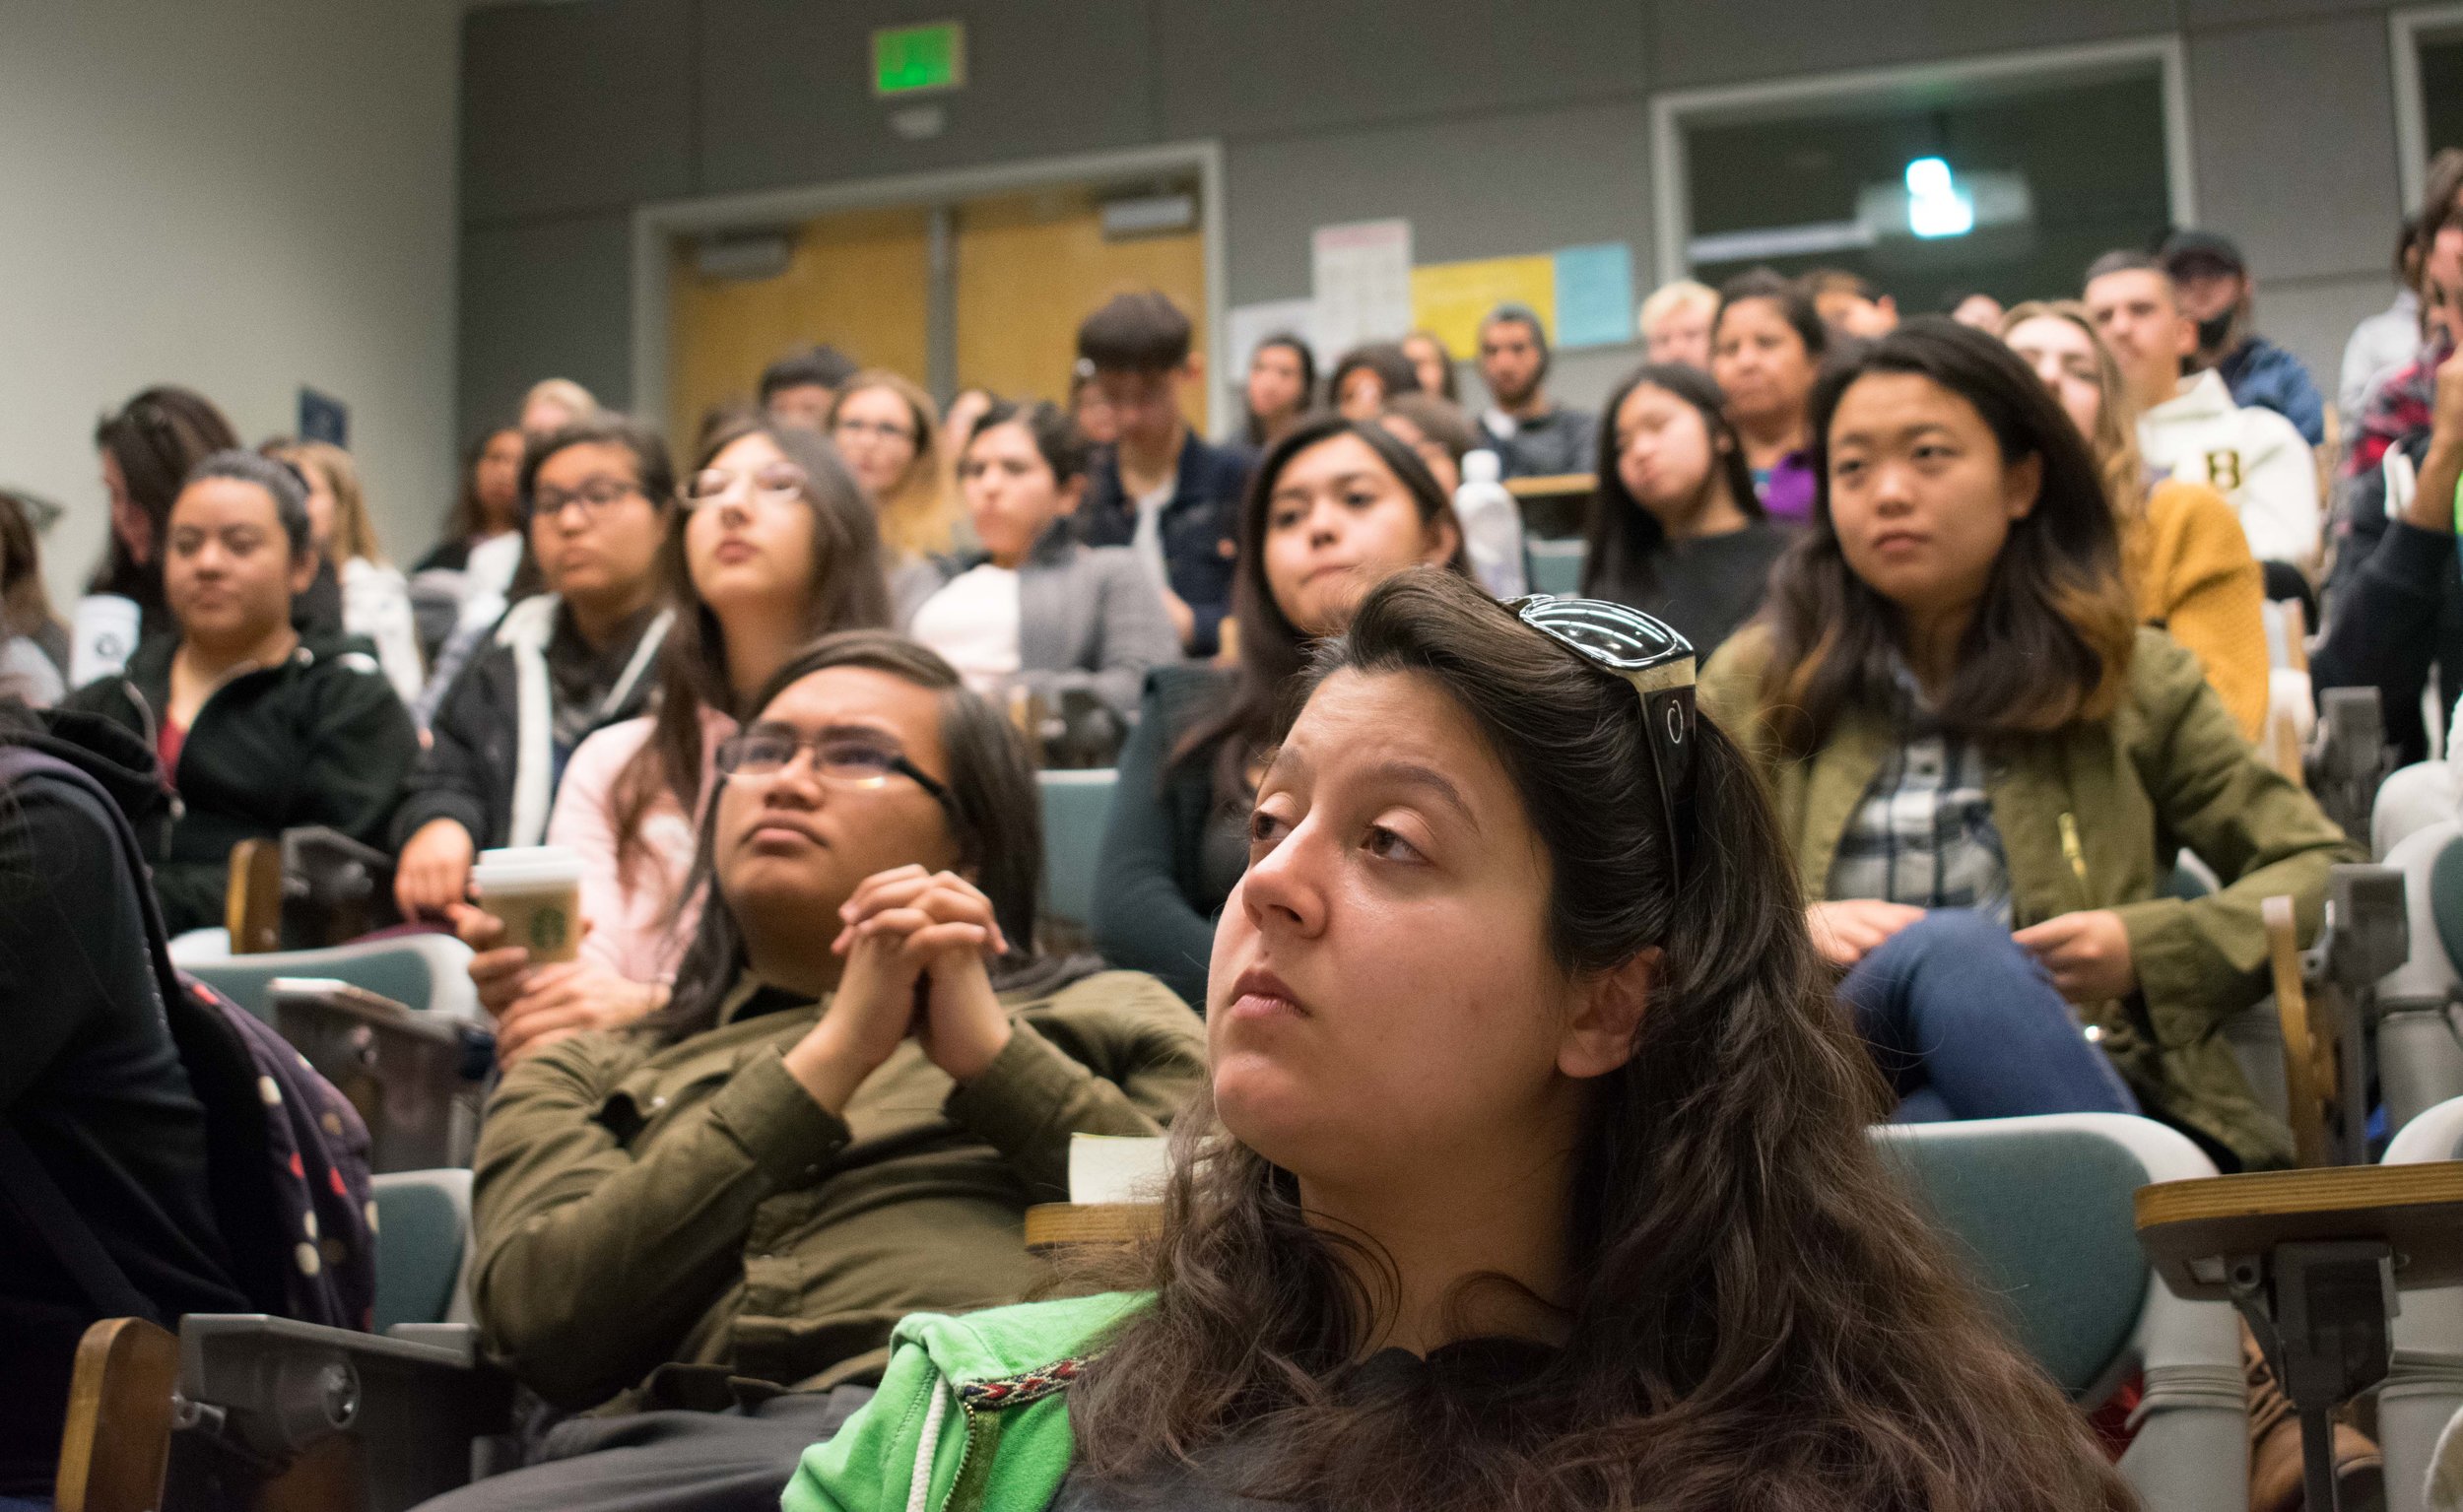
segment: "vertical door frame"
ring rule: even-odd
[[[1691,276],[1687,248],[1691,240],[1690,164],[1684,130],[1690,117],[1747,117],[1784,113],[1791,107],[1857,101],[1881,94],[1933,91],[1978,82],[2095,74],[2119,65],[2155,63],[2159,73],[2163,115],[2165,167],[2171,219],[2176,227],[2196,226],[2197,216],[2184,47],[2181,34],[2173,33],[2103,42],[1804,76],[1748,84],[1660,93],[1651,98],[1656,272],[1659,283]]]
[[[2424,33],[2452,33],[2463,28],[2463,4],[2443,4],[2391,11],[2388,17],[2392,95],[2395,114],[2399,181],[2405,212],[2418,210],[2424,190],[2429,148],[2425,105],[2420,79],[2420,41]]]
[[[1221,143],[1207,140],[788,188],[650,203],[636,207],[632,217],[631,281],[632,407],[637,414],[661,418],[667,410],[671,338],[670,278],[674,244],[685,235],[782,229],[833,213],[906,206],[945,207],[983,197],[1110,180],[1131,181],[1147,176],[1194,173],[1198,181],[1207,307],[1200,315],[1201,349],[1207,354],[1209,429],[1220,434],[1232,424],[1229,390],[1219,380],[1226,306],[1226,180]]]

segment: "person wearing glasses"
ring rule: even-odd
[[[1244,819],[1289,683],[1303,669],[1312,641],[1341,632],[1358,604],[1376,583],[1414,564],[1470,572],[1453,508],[1417,453],[1384,427],[1320,411],[1277,442],[1257,466],[1238,519],[1240,549],[1232,587],[1237,666],[1169,665],[1150,672],[1139,718],[1122,750],[1093,893],[1091,933],[1105,959],[1160,976],[1193,1005],[1204,1004],[1208,953],[1216,919],[1245,864]]]
[[[501,948],[501,922],[473,906],[455,909],[457,933],[478,952],[468,968],[496,1024],[499,1059],[510,1063],[557,1034],[628,1021],[662,1006],[698,914],[698,898],[686,888],[699,819],[714,778],[714,753],[760,688],[799,648],[829,631],[886,626],[889,607],[873,514],[864,494],[825,439],[795,427],[748,417],[709,435],[668,521],[656,567],[659,599],[674,607],[675,622],[660,650],[651,713],[600,729],[573,751],[544,837],[578,853],[584,865],[579,909],[589,928],[574,961],[531,967],[525,950]]]
[[[1087,490],[1088,447],[1059,406],[1003,401],[986,410],[963,443],[958,476],[981,551],[946,560],[939,568],[943,581],[907,622],[910,635],[950,661],[975,691],[998,698],[1015,687],[1052,697],[1073,690],[1089,691],[1114,716],[1116,733],[1134,720],[1148,669],[1180,660],[1179,642],[1154,581],[1127,547],[1090,547],[1077,540],[1072,523]]]
[[[1047,1274],[1022,1244],[1027,1206],[1066,1200],[1072,1135],[1155,1136],[1198,1087],[1204,1048],[1198,1019],[1154,979],[1033,953],[1041,838],[1033,773],[1019,736],[936,655],[882,630],[829,635],[774,669],[716,756],[720,778],[699,837],[710,893],[666,1011],[624,1031],[570,1034],[507,1070],[490,1104],[475,1161],[473,1305],[493,1356],[568,1418],[546,1438],[544,1464],[474,1483],[432,1509],[594,1505],[773,1508],[800,1452],[864,1401],[892,1328],[907,1311],[971,1309],[1017,1300]]]
[[[1117,1291],[900,1324],[883,1382],[862,1412],[803,1458],[783,1511],[1317,1507],[1357,1512],[1529,1512],[1628,1506],[2121,1509],[2135,1500],[2061,1392],[2014,1347],[1863,1131],[1883,1093],[1830,994],[1760,782],[1747,756],[1692,708],[1692,647],[1647,618],[1606,603],[1538,599],[1502,607],[1464,578],[1420,567],[1376,586],[1305,672],[1247,812],[1245,869],[1213,935],[1205,1094],[1176,1122],[1159,1238],[1116,1264]]]
[[[673,468],[657,434],[621,415],[603,413],[531,442],[517,480],[528,556],[521,574],[544,589],[512,604],[446,687],[430,722],[430,735],[394,820],[396,901],[406,918],[451,919],[467,899],[470,870],[477,850],[543,843],[558,786],[576,748],[593,730],[639,715],[655,688],[654,665],[676,616],[661,599],[656,556],[676,504]]]
[[[827,432],[878,513],[878,533],[895,568],[912,568],[934,555],[946,554],[959,544],[960,511],[956,499],[945,493],[935,403],[916,383],[887,369],[866,369],[848,380],[833,403]]]
[[[366,845],[381,843],[418,749],[417,731],[364,639],[298,632],[292,619],[295,597],[314,578],[321,559],[312,538],[306,491],[295,469],[253,453],[224,449],[194,465],[164,521],[160,562],[172,630],[141,640],[123,671],[72,692],[63,707],[106,718],[136,734],[156,755],[162,782],[174,797],[170,822],[149,861],[166,927],[172,935],[224,925],[231,852],[243,840],[276,838],[292,827],[326,826]]]
[[[1814,506],[1809,539],[1780,563],[1764,616],[1724,646],[1705,669],[1702,701],[1765,772],[1811,911],[1812,931],[1901,1100],[1900,1117],[1967,1117],[2138,1105],[2197,1137],[2221,1162],[2256,1167],[2291,1161],[2290,1132],[2252,1098],[2221,1027],[2270,990],[2261,899],[2289,894],[2307,933],[2317,926],[2329,867],[2359,855],[2305,794],[2259,758],[2187,649],[2140,623],[2111,502],[2091,447],[2027,362],[1989,335],[1933,315],[1910,320],[1826,376],[1813,403]],[[2158,892],[2184,845],[2223,879],[2222,891],[2187,902]]]

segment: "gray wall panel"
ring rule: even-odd
[[[1647,108],[1639,100],[1234,145],[1227,150],[1229,298],[1234,303],[1306,295],[1310,287],[1309,232],[1320,224],[1400,215],[1413,220],[1415,260],[1432,262],[1541,251],[1583,242],[1626,240],[1633,246],[1637,281],[1646,283],[1649,245]]]
[[[630,213],[467,229],[461,241],[460,433],[466,439],[491,427],[509,423],[527,386],[548,376],[569,377],[589,388],[604,404],[621,407],[631,402]]]
[[[2220,28],[2338,14],[2365,13],[2382,18],[2388,8],[2384,0],[2179,0],[2183,24],[2191,29]]]
[[[2296,278],[2372,272],[2382,266],[2400,211],[2386,31],[2382,20],[2370,16],[2193,33],[2188,42],[2188,85],[2201,222],[2240,238],[2260,277]]]
[[[1456,0],[1439,4],[1328,6],[1320,0],[1157,0],[1157,37],[1163,133],[1171,138],[1285,134],[1403,118],[1453,116],[1638,92],[1644,88],[1644,10],[1630,0]]]
[[[1754,81],[1806,73],[1931,60],[2172,32],[2178,24],[2174,0],[2026,0],[2022,3],[1979,3],[1975,0],[1907,0],[1885,8],[1859,0],[1652,0],[1652,88],[1667,89]]]
[[[1153,137],[1152,51],[1146,0],[1073,0],[1067,5],[986,0],[925,6],[888,0],[835,0],[827,4],[782,4],[775,0],[703,0],[700,114],[702,189],[713,192],[832,181],[1142,144]],[[967,33],[967,84],[960,91],[884,101],[873,96],[870,33],[876,27],[936,18],[964,20]],[[922,141],[903,138],[888,122],[894,109],[936,105],[947,117],[942,134]]]
[[[2261,275],[2256,315],[2258,329],[2301,358],[2330,403],[2334,401],[2343,350],[2354,326],[2362,319],[2385,309],[2394,298],[2396,287],[2390,273],[2270,284]]]
[[[506,7],[473,12],[464,23],[462,83],[462,195],[465,220],[487,221],[617,208],[638,200],[678,196],[691,190],[691,0],[585,0],[581,3]]]

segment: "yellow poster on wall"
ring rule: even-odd
[[[1520,302],[1539,314],[1553,340],[1556,305],[1556,260],[1552,253],[1415,266],[1410,273],[1414,327],[1433,332],[1455,359],[1467,361],[1476,357],[1479,322],[1500,302]]]

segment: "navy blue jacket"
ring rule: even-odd
[[[2216,364],[2236,406],[2270,408],[2290,420],[2313,447],[2323,442],[2323,399],[2304,364],[2289,351],[2254,334]]]
[[[1249,471],[1249,460],[1239,451],[1212,445],[1191,434],[1186,437],[1179,458],[1173,493],[1161,513],[1159,528],[1170,588],[1194,612],[1195,630],[1187,650],[1192,658],[1209,658],[1218,650],[1220,623],[1229,615],[1238,549],[1240,502]],[[1137,526],[1137,508],[1122,487],[1115,447],[1099,449],[1090,469],[1088,496],[1078,515],[1082,537],[1090,546],[1129,546]]]

